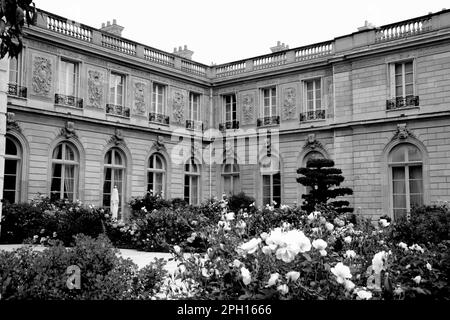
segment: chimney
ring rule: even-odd
[[[107,32],[116,36],[122,37],[122,32],[124,29],[125,28],[117,24],[117,20],[113,18],[113,22],[107,21],[106,26],[105,23],[102,23],[102,27],[99,29],[102,31]]]
[[[358,28],[358,31],[363,31],[373,29],[376,27],[371,23],[369,23],[366,19],[365,22],[364,26]]]
[[[281,51],[288,50],[289,48],[290,47],[284,44],[286,43],[282,43],[279,41],[277,41],[277,45],[273,47],[270,48],[271,52],[273,53]]]
[[[174,54],[183,58],[190,60],[192,60],[192,55],[193,57],[194,52],[188,49],[186,44],[183,49],[180,45],[177,51],[177,49],[175,46],[173,53]]]

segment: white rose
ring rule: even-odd
[[[243,283],[246,285],[248,285],[251,281],[251,274],[247,268],[243,267],[241,267],[241,275],[243,279]]]
[[[372,260],[372,268],[375,273],[376,274],[380,274],[380,273],[384,268],[384,260],[386,259],[387,255],[388,254],[384,251],[382,251],[375,254]]]
[[[413,277],[413,281],[417,284],[419,284],[420,283],[422,278],[421,277],[419,274],[418,277],[417,275],[414,279]]]
[[[337,282],[341,284],[347,279],[350,279],[352,276],[350,272],[350,268],[349,267],[344,265],[344,264],[340,262],[338,263],[337,263],[335,267],[331,268],[330,270],[336,277]]]
[[[315,239],[317,240],[313,240],[312,245],[315,249],[319,250],[323,250],[327,247],[327,243],[324,240],[320,239]]]
[[[280,293],[284,295],[288,293],[289,291],[289,287],[285,284],[278,286],[277,289]]]
[[[279,273],[273,273],[275,274],[271,274],[267,284],[267,288],[268,287],[275,285],[279,278]]]
[[[225,214],[225,219],[228,221],[234,220],[235,219],[235,215],[234,212],[229,212]]]
[[[431,264],[427,262],[426,267],[427,269],[431,271],[432,269],[432,268]]]
[[[384,228],[389,226],[391,224],[385,219],[380,219],[379,222]]]
[[[264,254],[266,255],[270,255],[272,252],[272,248],[271,250],[270,246],[263,246],[265,247],[261,247],[263,248],[261,249]]]
[[[362,300],[367,300],[372,298],[372,293],[368,291],[363,290],[359,290],[357,293],[358,298]]]
[[[348,236],[344,238],[344,242],[350,244],[352,240],[352,237]]]
[[[257,238],[254,238],[249,241],[241,245],[240,248],[242,250],[249,254],[251,254],[255,253],[258,249],[260,242],[261,244],[261,239]]]
[[[350,280],[346,280],[344,281],[345,289],[348,291],[350,291],[354,289],[355,288],[355,284],[351,281]]]
[[[286,277],[288,281],[293,281],[293,282],[297,281],[300,276],[300,272],[292,271],[291,271],[286,274]]]
[[[407,244],[406,244],[402,242],[401,241],[398,245],[398,246],[406,251],[408,250],[408,248]]]
[[[321,255],[322,256],[326,256],[327,255],[327,251],[325,250],[321,250],[319,251]]]
[[[331,232],[332,231],[334,230],[334,225],[332,223],[326,222],[325,225],[326,229]]]
[[[356,252],[352,250],[347,250],[344,256],[347,258],[351,259],[356,257]]]

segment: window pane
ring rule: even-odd
[[[4,174],[15,175],[17,172],[17,168],[18,160],[15,160],[5,159],[5,163]]]
[[[423,204],[423,199],[422,194],[411,194],[410,199],[411,207],[416,206],[422,206]]]
[[[231,195],[231,176],[223,176],[224,192],[227,195]]]
[[[405,63],[405,71],[406,73],[410,73],[413,72],[413,66],[412,62],[409,62]]]
[[[112,150],[111,150],[107,152],[105,156],[105,161],[104,159],[105,164],[112,164]]]
[[[405,194],[406,192],[406,190],[405,181],[393,181],[393,193],[396,194]]]
[[[422,166],[410,166],[409,169],[409,178],[411,179],[415,179],[422,180]]]
[[[191,178],[192,184],[192,188],[191,193],[192,191],[192,197],[191,201],[193,204],[197,204],[198,202],[198,176],[192,176]]]
[[[18,151],[16,145],[11,139],[7,137],[6,139],[5,154],[8,155],[18,155]]]
[[[394,202],[394,209],[401,208],[406,208],[406,195],[402,194],[398,194],[400,195],[395,195],[393,196]]]
[[[413,95],[414,94],[413,85],[411,84],[407,85],[405,87],[405,96]]]
[[[156,192],[156,194],[161,194],[161,193],[163,190],[163,173],[155,173],[155,183],[154,192]]]
[[[422,186],[422,180],[410,180],[409,183],[410,193],[413,194],[421,194],[423,193]]]
[[[402,217],[406,216],[407,212],[407,210],[405,209],[394,209],[394,220],[398,220]]]
[[[403,71],[402,64],[395,64],[395,74],[398,75],[398,74],[402,74]]]
[[[124,164],[122,162],[122,158],[120,152],[116,150],[114,150],[114,164],[116,165],[120,165]]]
[[[11,203],[15,203],[16,201],[15,197],[16,193],[15,191],[10,191],[4,190],[3,197],[3,199],[7,202]]]
[[[404,146],[398,146],[400,147],[396,147],[392,152],[391,150],[391,162],[404,162],[406,161],[405,157],[405,153]]]
[[[189,175],[185,175],[184,184],[184,200],[188,202],[189,204],[190,196],[190,177]]]
[[[53,153],[53,159],[62,159],[62,144],[59,144],[55,149]]]
[[[159,156],[156,156],[155,159],[155,165],[156,169],[163,169],[163,165],[162,160]]]
[[[65,144],[65,159],[68,160],[74,161],[75,159],[75,155],[73,150],[69,145]]]
[[[6,175],[5,173],[4,180],[4,190],[15,190],[16,188],[16,176],[14,175]]]
[[[150,190],[154,191],[155,187],[154,189],[154,174],[153,172],[149,172],[147,175],[148,183],[147,187],[147,191],[151,191]]]
[[[410,145],[407,147],[408,151],[408,160],[411,161],[422,161],[421,153],[419,149],[416,147],[412,145]]]
[[[401,181],[405,181],[405,168],[403,167],[393,167],[392,170],[393,176],[393,180]]]

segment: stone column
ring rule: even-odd
[[[0,199],[3,199],[4,173],[5,147],[6,122],[7,102],[7,90],[9,74],[9,60],[5,58],[0,60]],[[0,202],[0,222],[2,218],[2,202]],[[1,232],[1,224],[0,226],[0,234]]]

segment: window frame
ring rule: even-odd
[[[234,162],[224,162],[222,165],[221,175],[222,187],[222,193],[226,195],[225,184],[225,178],[230,178],[231,191],[231,195],[235,195],[239,193],[241,191],[240,172],[240,167],[236,160],[232,161]],[[225,168],[226,166],[231,166],[231,171],[226,173]],[[238,170],[236,171],[234,170],[235,166],[237,166]]]
[[[58,191],[56,192],[60,194],[59,199],[65,199],[64,195],[65,167],[68,165],[73,165],[74,167],[73,197],[72,201],[76,201],[79,197],[80,173],[81,157],[80,152],[76,146],[72,142],[64,140],[56,144],[56,145],[52,150],[50,162],[51,163],[50,174],[50,198],[52,198],[52,194],[53,192],[52,187],[54,175],[53,168],[53,164],[61,164],[61,169],[60,186]],[[66,153],[65,151],[68,145],[72,149],[74,156],[75,160],[59,159],[54,159],[53,155],[55,151],[61,144],[62,146],[62,157],[65,157]]]
[[[22,85],[24,79],[23,70],[23,63],[24,55],[22,51],[16,58],[10,58],[9,61],[8,83],[20,86]],[[17,69],[14,70],[15,74],[14,81],[12,81],[11,76],[11,69],[12,71],[11,65],[11,61],[14,61],[12,60],[16,60]]]
[[[5,162],[4,171],[4,182],[6,176],[15,176],[15,190],[6,189],[4,183],[3,193],[2,198],[5,199],[5,191],[10,192],[14,191],[14,201],[11,203],[16,203],[20,202],[21,198],[21,184],[23,161],[23,157],[24,153],[23,148],[20,142],[14,137],[9,135],[5,135],[5,153],[4,158]],[[6,173],[6,161],[16,161],[16,172],[14,175]],[[17,155],[13,155],[6,153],[7,147],[6,149],[7,140],[14,144],[17,151]]]
[[[407,142],[405,143],[400,143],[394,146],[388,153],[387,158],[389,177],[389,188],[390,192],[389,197],[391,205],[391,210],[392,216],[395,220],[395,209],[403,209],[401,208],[395,208],[394,195],[394,181],[393,168],[403,168],[404,176],[403,180],[405,187],[405,194],[404,194],[406,202],[406,215],[409,216],[411,211],[410,173],[410,167],[415,167],[420,166],[422,179],[421,180],[421,201],[423,205],[426,201],[425,192],[425,179],[424,156],[422,151],[419,147],[412,143]],[[392,162],[391,160],[393,152],[398,148],[404,147],[402,146],[411,146],[417,149],[420,153],[421,161],[409,161],[408,149],[404,148],[405,152],[404,157],[405,157],[403,162]]]
[[[151,110],[150,112],[158,114],[164,115],[166,114],[167,104],[167,85],[157,82],[152,82],[152,91]],[[155,102],[155,97],[159,97],[157,96],[161,96],[162,101],[161,104],[161,110],[158,109],[158,104],[159,102],[157,98]],[[162,92],[163,91],[161,95],[155,93],[155,87],[158,88],[162,88]]]
[[[183,174],[184,172],[183,191],[183,199],[189,203],[191,205],[196,205],[200,204],[201,200],[201,166],[194,158],[190,158],[189,160],[184,163]],[[193,187],[192,188],[193,181],[193,177],[197,177],[197,202],[193,203],[192,199],[192,195]],[[188,186],[189,187],[189,194],[188,201],[186,199],[186,186]],[[198,171],[192,171],[191,169],[193,163],[196,167]],[[189,181],[189,185],[186,185],[186,179],[188,177]],[[186,165],[189,165],[189,171],[186,171]]]
[[[167,162],[165,158],[161,153],[155,152],[153,153],[152,153],[148,159],[147,164],[147,192],[149,192],[150,191],[149,186],[150,185],[148,177],[149,174],[153,174],[153,181],[156,181],[155,180],[155,174],[160,173],[162,173],[162,187],[160,196],[164,199],[166,194],[167,178]],[[161,160],[163,168],[161,169],[154,168],[150,168],[150,163],[151,162],[153,157],[154,164],[156,161],[154,157],[159,157]],[[155,194],[153,189],[152,195],[156,195]],[[154,186],[154,182],[153,183]]]
[[[224,122],[229,123],[227,122],[232,122],[237,121],[237,98],[235,93],[229,93],[231,94],[226,94],[222,95],[223,113],[222,115],[223,117]],[[227,98],[230,98],[230,102],[227,102]],[[230,110],[227,110],[228,106]],[[229,119],[228,115],[230,115]]]
[[[259,164],[259,170],[261,181],[261,203],[264,207],[267,203],[264,203],[265,196],[264,191],[265,184],[264,183],[264,177],[269,176],[270,197],[270,201],[269,205],[272,205],[274,200],[274,177],[275,175],[279,175],[279,189],[280,195],[275,197],[280,199],[276,203],[275,207],[279,207],[283,199],[283,189],[282,191],[283,183],[282,166],[281,159],[276,156],[265,156]],[[272,168],[268,170],[264,169],[263,163],[266,158],[270,159],[271,167],[273,163],[278,166],[277,170]]]
[[[59,86],[58,90],[60,94],[67,96],[72,96],[78,98],[80,93],[80,62],[75,60],[69,59],[61,56],[59,64]],[[67,83],[66,81],[68,77],[68,73],[63,68],[64,65],[69,63],[74,65],[74,69],[75,73],[74,72],[75,79],[73,79],[73,94],[68,94],[67,87]],[[64,78],[63,76],[64,73]]]
[[[278,92],[277,87],[275,84],[274,86],[270,86],[262,88],[260,88],[260,97],[261,101],[260,106],[260,110],[262,117],[263,118],[267,118],[274,117],[278,116]],[[269,101],[269,105],[266,106],[265,101],[266,103],[265,93],[268,89],[269,95],[268,97]],[[268,108],[269,112],[270,113],[266,114],[266,107]],[[276,94],[272,95],[273,91]],[[275,110],[275,112],[272,111]]]
[[[389,82],[389,97],[392,99],[401,98],[405,98],[408,96],[416,96],[416,59],[414,58],[405,59],[389,62],[388,66]],[[405,64],[411,63],[412,67],[412,85],[413,91],[411,95],[406,95],[405,72]],[[400,65],[398,64],[402,65],[402,96],[397,96],[396,89],[397,85],[396,78],[396,65]]]
[[[188,120],[193,121],[197,121],[197,122],[201,121],[201,94],[196,92],[189,92],[188,114]],[[197,114],[196,112],[197,117],[194,117],[195,112],[193,111],[195,110],[194,105],[195,99],[197,96],[198,100],[196,104]]]
[[[110,71],[109,79],[108,94],[108,98],[109,104],[117,106],[121,106],[123,108],[127,107],[126,106],[126,100],[127,76],[126,74],[114,71]],[[122,90],[122,97],[121,102],[119,105],[117,102],[117,96],[118,98],[117,89],[118,87],[117,84],[114,88],[114,99],[111,99],[112,95],[112,86],[111,88],[112,82],[114,77],[121,77],[122,81],[123,81]],[[110,101],[113,100],[115,101]]]
[[[119,206],[118,215],[119,219],[123,218],[125,206],[125,200],[127,180],[127,158],[125,152],[119,148],[115,147],[109,147],[103,156],[103,169],[101,194],[101,198],[102,206],[106,208],[110,209],[110,203],[106,205],[104,203],[104,198],[105,192],[104,192],[106,177],[106,169],[111,169],[111,177],[109,181],[111,182],[109,195],[111,197],[114,187],[116,180],[114,177],[115,173],[115,170],[122,170],[122,187],[121,194],[119,194]],[[115,164],[115,159],[114,155],[117,151],[122,161],[122,165]],[[110,151],[111,153],[111,164],[106,163],[105,159]]]
[[[312,78],[303,80],[303,103],[304,107],[303,108],[304,112],[315,112],[323,110],[322,108],[323,102],[323,81],[322,77],[314,77],[316,78]],[[308,98],[308,83],[312,83],[313,87],[312,94],[313,92],[313,97],[312,101],[313,103],[313,109],[309,111]],[[320,97],[318,99],[317,94],[317,92],[316,83],[319,82]],[[317,102],[320,98],[320,105],[318,108],[317,103]]]

